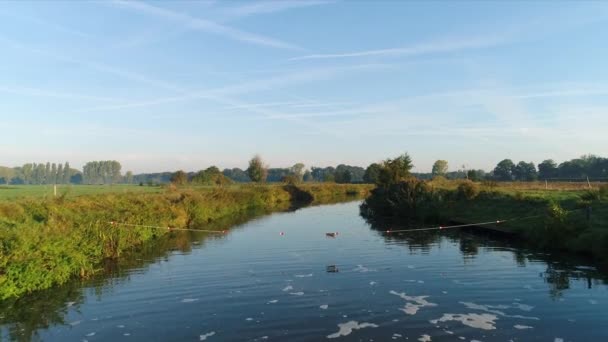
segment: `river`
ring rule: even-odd
[[[313,207],[261,217],[232,228],[226,235],[215,237],[197,233],[188,235],[188,241],[182,241],[165,250],[142,254],[133,265],[91,281],[69,283],[0,307],[1,336],[3,340],[86,341],[263,341],[267,340],[298,341],[338,340],[347,341],[608,341],[608,275],[585,261],[529,250],[502,240],[461,231],[413,232],[389,236],[372,228],[358,214],[358,202]],[[327,237],[327,232],[339,232],[335,237]]]

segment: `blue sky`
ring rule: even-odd
[[[503,158],[539,162],[549,157],[561,161],[588,153],[608,155],[608,5],[604,2],[449,2],[279,1],[256,2],[222,1],[178,2],[46,2],[5,2],[0,9],[0,165],[19,165],[26,162],[67,161],[78,167],[88,160],[115,159],[123,163],[123,169],[144,172],[181,169],[196,170],[215,165],[222,167],[245,167],[250,156],[259,152],[272,167],[285,167],[301,161],[310,166],[346,164],[364,165],[408,151],[418,171],[429,171],[435,159],[447,159],[452,169],[461,167],[490,169]]]

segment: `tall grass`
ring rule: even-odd
[[[245,185],[236,187],[178,188],[168,188],[160,193],[113,193],[66,198],[55,198],[46,200],[28,199],[12,202],[0,202],[0,299],[14,297],[65,282],[72,276],[89,277],[101,270],[103,260],[119,258],[139,248],[144,243],[166,234],[167,230],[110,225],[111,221],[145,225],[214,229],[212,223],[232,217],[237,217],[251,210],[287,210],[293,203],[292,194],[282,186]],[[329,199],[341,198],[346,199],[349,193],[363,197],[369,190],[369,186],[322,184],[301,186],[301,191],[308,193],[313,201],[320,203]]]

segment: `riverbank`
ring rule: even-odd
[[[597,190],[576,191],[540,190],[520,190],[516,188],[500,187],[494,184],[486,185],[470,182],[441,181],[422,182],[411,180],[384,189],[376,188],[362,206],[362,214],[372,219],[390,217],[412,222],[445,224],[454,223],[470,223],[506,221],[484,226],[519,236],[532,246],[550,250],[561,250],[590,256],[604,263],[608,262],[608,198],[605,193]]]
[[[371,189],[371,185],[335,184],[305,184],[296,186],[256,185],[246,185],[235,187],[189,187],[179,188],[169,187],[158,193],[111,193],[70,198],[61,197],[49,199],[27,199],[0,202],[0,299],[15,297],[63,283],[75,276],[87,278],[102,270],[104,260],[118,258],[143,248],[145,242],[156,239],[169,232],[168,230],[137,227],[116,227],[108,223],[113,221],[132,224],[151,225],[162,227],[183,227],[193,229],[223,230],[227,224],[213,225],[217,221],[227,222],[232,216],[236,220],[249,211],[280,211],[303,205],[328,202],[334,202],[365,197]]]

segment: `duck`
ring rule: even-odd
[[[335,238],[338,234],[338,232],[328,232],[327,234],[326,232],[326,237],[330,237]]]

